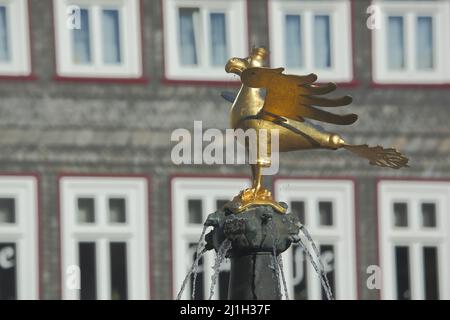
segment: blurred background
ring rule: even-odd
[[[176,165],[171,162],[172,131],[181,127],[193,132],[193,120],[201,120],[204,128],[228,129],[230,103],[219,97],[222,91],[238,92],[240,79],[223,71],[228,57],[246,57],[253,46],[270,50],[269,64],[295,74],[318,73],[320,82],[338,82],[338,94],[351,94],[355,102],[344,110],[357,113],[361,119],[352,126],[327,128],[343,135],[348,142],[398,148],[410,158],[410,169],[394,170],[374,167],[344,151],[313,151],[282,154],[279,175],[267,177],[267,185],[307,226],[318,244],[336,299],[450,299],[450,233],[450,61],[450,1],[444,0],[266,0],[0,0],[0,299],[174,299],[193,260],[205,217],[250,184],[250,168],[242,165]],[[325,299],[318,279],[299,248],[294,247],[284,254],[287,283],[291,299]],[[210,253],[202,259],[196,283],[195,299],[207,298],[214,255]],[[224,265],[213,298],[227,299],[228,265]],[[187,299],[192,295],[192,278],[183,297]]]

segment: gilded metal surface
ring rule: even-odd
[[[379,146],[373,147],[366,145],[355,145],[347,144],[339,134],[329,132],[311,123],[307,119],[339,125],[350,125],[357,120],[357,114],[337,114],[314,107],[336,108],[350,104],[353,99],[349,96],[334,98],[326,98],[322,96],[332,92],[336,89],[335,83],[321,84],[316,84],[317,76],[313,74],[303,76],[283,74],[284,68],[271,69],[263,66],[268,52],[263,48],[255,48],[248,58],[230,58],[225,67],[226,72],[239,75],[242,85],[237,96],[232,105],[230,115],[231,127],[235,129],[275,130],[279,132],[279,152],[322,148],[333,150],[344,148],[359,156],[368,159],[370,164],[397,169],[407,167],[408,159],[393,148],[385,149]],[[252,205],[266,204],[271,206],[281,213],[286,211],[280,204],[274,201],[269,191],[261,187],[261,167],[270,166],[270,153],[264,158],[259,157],[256,164],[252,164],[253,183],[251,188],[243,191],[233,200],[231,205],[235,212],[240,212]],[[257,140],[259,150],[261,141]],[[269,146],[266,150],[271,151]]]

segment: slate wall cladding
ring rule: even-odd
[[[41,221],[43,241],[42,268],[43,298],[59,298],[59,278],[57,211],[57,177],[59,173],[113,173],[147,174],[152,176],[151,206],[153,211],[152,236],[152,278],[154,299],[171,298],[168,240],[169,234],[169,177],[173,174],[249,174],[249,169],[242,166],[175,166],[170,161],[171,142],[170,135],[175,128],[193,128],[193,120],[202,120],[204,128],[227,128],[229,104],[219,97],[222,90],[238,90],[234,84],[225,87],[169,84],[163,81],[163,40],[160,0],[143,0],[143,33],[144,73],[150,82],[133,84],[66,82],[56,81],[52,7],[52,0],[30,0],[33,70],[38,79],[29,81],[0,81],[0,172],[35,172],[41,176]],[[368,166],[366,162],[343,151],[332,153],[323,151],[299,152],[282,155],[280,175],[296,176],[347,176],[356,178],[358,191],[357,208],[360,213],[360,258],[359,273],[361,298],[376,298],[378,293],[365,289],[366,266],[376,263],[375,197],[376,177],[385,176],[450,178],[450,94],[448,89],[424,88],[375,88],[371,86],[371,55],[370,32],[366,27],[366,9],[371,0],[356,0],[354,4],[355,79],[358,85],[341,88],[339,92],[351,94],[355,99],[349,110],[360,114],[360,120],[352,127],[334,128],[352,142],[397,146],[411,158],[411,169],[399,171],[385,170]],[[267,7],[261,4],[265,0],[249,0],[250,46],[268,46]]]

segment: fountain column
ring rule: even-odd
[[[281,281],[281,275],[278,258],[281,253],[288,249],[292,242],[296,242],[300,239],[298,235],[301,224],[295,216],[289,213],[281,215],[270,206],[258,205],[239,213],[233,213],[232,208],[225,207],[209,215],[204,225],[212,226],[213,230],[206,236],[207,249],[214,249],[218,251],[222,243],[227,239],[231,242],[231,249],[226,253],[231,261],[231,269],[228,299],[233,300],[257,300],[282,299]],[[280,204],[287,207],[284,203]]]

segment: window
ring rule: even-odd
[[[271,49],[271,66],[276,67],[284,66],[287,73],[304,74],[315,72],[320,76],[319,81],[323,82],[328,81],[349,82],[353,79],[352,56],[351,4],[349,0],[318,1],[304,0],[295,1],[289,0],[269,0],[269,26]]]
[[[450,51],[450,43],[446,30],[450,29],[450,3],[445,0],[434,0],[410,1],[396,0],[392,1],[376,0],[372,3],[379,7],[379,19],[381,23],[379,29],[374,29],[372,37],[373,45],[373,61],[374,65],[373,72],[374,81],[378,83],[422,83],[437,84],[450,82],[450,65],[447,60],[446,54]]]
[[[243,178],[195,178],[177,177],[172,180],[171,186],[172,192],[172,229],[173,271],[174,285],[172,294],[176,297],[187,274],[195,258],[197,244],[203,228],[203,224],[209,214],[214,212],[238,194],[240,190],[250,187],[250,180]],[[215,255],[211,250],[201,258],[196,284],[195,299],[209,299],[210,282]],[[227,258],[221,267],[214,299],[226,300],[228,296],[228,287],[230,264]],[[193,276],[181,299],[191,299],[193,287]]]
[[[353,182],[348,180],[326,180],[290,179],[276,179],[274,189],[278,200],[285,202],[289,205],[288,211],[296,215],[306,227],[311,234],[321,254],[321,258],[331,286],[333,294],[336,299],[356,299],[356,283],[355,224],[354,191]],[[321,287],[320,281],[311,264],[306,260],[306,256],[299,245],[293,245],[283,254],[285,273],[290,299],[308,300],[327,299],[326,294]]]
[[[104,299],[120,300],[131,299],[148,299],[150,290],[149,286],[148,217],[148,186],[145,177],[62,177],[60,181],[61,206],[60,213],[62,247],[63,299],[79,299],[83,300]],[[79,281],[80,289],[65,284],[73,282],[73,267],[79,268],[80,274]]]
[[[28,76],[31,72],[30,51],[29,40],[28,0],[0,0],[0,75],[11,76]]]
[[[38,224],[37,219],[38,214],[37,201],[37,183],[36,178],[25,176],[0,176],[0,300],[31,299],[38,299],[38,244],[39,243],[37,233]]]
[[[450,182],[398,181],[385,180],[380,182],[378,186],[379,210],[378,214],[379,224],[379,244],[383,283],[381,293],[383,299],[413,300],[422,299],[430,300],[441,299],[450,299],[450,280],[446,272],[450,267],[450,221],[448,213],[450,212]]]
[[[166,78],[177,80],[210,80],[217,81],[234,79],[225,73],[224,67],[228,59],[234,56],[243,57],[248,56],[246,13],[246,0],[166,0],[163,1],[164,13],[165,64]]]
[[[140,21],[140,11],[139,0],[96,0],[92,1],[82,0],[54,0],[54,10],[56,45],[57,71],[59,76],[68,77],[94,77],[117,78],[138,78],[142,76],[141,38]]]

